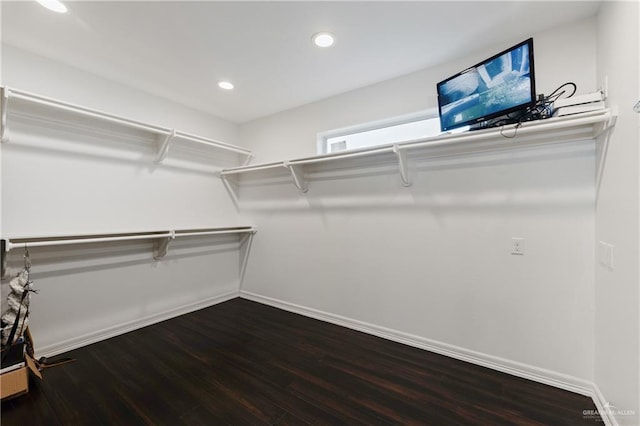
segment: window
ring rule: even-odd
[[[372,123],[368,123],[318,134],[318,148],[319,154],[323,154],[389,144],[441,135],[439,118],[437,110],[417,113],[406,116],[397,117]]]

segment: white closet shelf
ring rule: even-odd
[[[267,163],[252,165],[247,165],[239,167],[220,170],[220,176],[225,176],[250,172],[262,170],[282,168],[286,168],[286,165],[284,161],[279,162]]]
[[[252,154],[250,150],[223,142],[179,131],[173,128],[167,128],[146,123],[115,115],[101,111],[62,101],[7,87],[2,87],[0,97],[1,114],[0,121],[0,142],[8,142],[10,138],[8,119],[9,110],[14,108],[10,99],[19,100],[26,104],[37,105],[55,110],[68,112],[79,117],[86,117],[100,120],[118,126],[148,132],[156,138],[156,162],[160,162],[166,158],[172,142],[183,140],[201,144],[214,149],[226,151],[245,156],[244,165],[252,159]]]
[[[403,186],[410,186],[408,163],[408,153],[418,155],[422,158],[430,158],[514,149],[529,146],[535,146],[582,140],[593,140],[607,132],[615,125],[616,115],[609,109],[523,123],[519,126],[509,125],[502,127],[456,134],[447,134],[429,138],[413,140],[380,146],[276,162],[223,169],[220,173],[221,178],[264,170],[286,168],[291,172],[293,183],[301,192],[306,192],[308,187],[304,177],[304,165],[327,163],[357,158],[363,158],[383,155],[389,157],[389,161],[397,161],[400,172],[400,179]]]
[[[4,238],[4,250],[7,252],[15,248],[53,246],[70,245],[124,241],[139,240],[148,240],[150,239],[154,241],[154,259],[160,259],[166,255],[170,241],[176,238],[183,237],[209,236],[227,234],[248,234],[250,237],[258,231],[254,226],[241,226],[239,227],[173,230],[144,232],[99,234],[70,235]]]

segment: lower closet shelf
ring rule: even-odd
[[[177,237],[184,237],[209,236],[227,234],[247,234],[251,238],[257,231],[255,227],[251,226],[242,226],[238,227],[172,230],[160,231],[98,234],[72,235],[65,235],[49,237],[26,237],[2,238],[2,252],[8,252],[15,248],[25,247],[29,248],[34,247],[67,245],[122,241],[141,240],[150,239],[154,241],[154,259],[158,260],[165,256],[168,250],[169,242]]]

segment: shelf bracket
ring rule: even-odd
[[[0,91],[0,142],[7,142],[9,139],[9,132],[7,124],[8,104],[10,93],[8,88],[2,87]]]
[[[257,231],[254,229],[240,241],[240,254],[241,258],[239,274],[239,282],[240,290],[242,290],[243,283],[249,256],[253,239]]]
[[[242,166],[246,166],[249,165],[249,164],[253,158],[253,154],[252,153],[248,153],[247,155],[246,153],[246,158],[242,165]]]
[[[301,166],[293,165],[286,161],[284,163],[285,167],[287,167],[291,173],[294,185],[303,193],[306,193],[308,190],[308,186],[304,179],[304,174]]]
[[[408,164],[406,151],[404,151],[400,148],[398,144],[393,144],[393,151],[397,157],[400,174],[400,177],[402,186],[407,187],[411,186],[411,184],[408,173]]]
[[[602,146],[598,162],[596,172],[596,185],[595,189],[596,193],[596,204],[599,197],[601,184],[609,146],[612,130],[616,123],[617,119],[617,109],[615,106],[607,121],[603,123],[602,128],[595,132],[594,133],[594,139],[598,139],[603,136]]]
[[[159,260],[163,258],[167,254],[170,241],[171,240],[175,239],[175,230],[170,231],[171,236],[160,238],[154,239],[154,246],[153,250],[154,254],[153,256],[155,260]]]
[[[611,129],[615,126],[617,119],[617,107],[614,106],[607,120],[603,122],[601,127],[594,131],[594,139],[598,138],[603,134],[608,132],[609,134]],[[607,137],[608,139],[608,134]]]
[[[172,140],[176,137],[176,130],[172,128],[171,132],[163,137],[159,134],[157,144],[158,147],[157,152],[156,163],[162,162],[166,157],[168,153],[170,144]]]

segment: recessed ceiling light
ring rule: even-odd
[[[57,0],[38,0],[36,1],[44,7],[52,11],[59,13],[65,13],[67,12],[67,8],[61,1]]]
[[[231,90],[235,87],[234,86],[231,82],[225,81],[220,81],[218,84],[219,87],[226,90]]]
[[[331,33],[327,32],[320,32],[313,35],[312,39],[315,45],[319,47],[328,47],[333,45],[335,41],[334,37]]]

